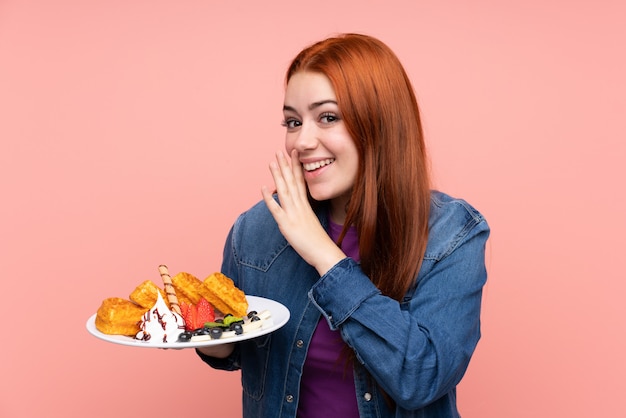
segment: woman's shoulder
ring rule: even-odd
[[[247,234],[266,234],[274,231],[278,231],[278,227],[267,206],[263,200],[261,200],[242,213],[241,213],[235,222],[234,228]]]
[[[261,200],[244,212],[240,214],[232,227],[230,238],[230,247],[238,260],[238,262],[262,270],[267,269],[274,259],[286,249],[289,245],[281,233],[276,222],[269,211],[265,203]]]
[[[427,256],[434,258],[443,258],[471,236],[481,233],[485,233],[485,240],[489,232],[489,227],[483,215],[474,207],[465,200],[436,190],[431,192],[431,201],[429,219],[429,240],[427,248]]]
[[[485,221],[484,216],[475,208],[464,199],[452,196],[443,192],[434,189],[431,193],[430,222],[436,221],[441,217],[446,217],[446,220],[457,219],[478,222]]]

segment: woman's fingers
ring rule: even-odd
[[[308,201],[305,179],[304,181],[303,169],[300,163],[298,156],[298,152],[294,149],[291,153],[291,164],[293,177],[299,192],[300,196],[304,196]]]
[[[270,172],[274,181],[280,204],[274,200],[273,196],[269,189],[265,186],[262,187],[262,192],[263,198],[270,211],[276,220],[279,221],[282,216],[284,216],[284,209],[291,207],[291,194],[290,189],[291,175],[289,171],[289,165],[281,151],[276,152],[276,160],[269,163]]]
[[[295,208],[308,207],[308,201],[306,187],[302,172],[302,168],[298,160],[297,151],[292,152],[291,162],[282,151],[276,152],[276,161],[270,164],[270,170],[274,179],[281,206],[286,206],[285,209],[290,208]]]
[[[286,193],[287,187],[285,179],[280,166],[276,161],[272,161],[269,166],[276,188],[278,194],[280,195]]]
[[[299,162],[297,151],[293,151],[290,159],[281,151],[276,152],[276,160],[270,163],[269,168],[275,183],[278,202],[276,202],[267,188],[262,188],[262,193],[267,206],[281,228],[286,229],[297,228],[302,225],[304,220],[313,218],[317,221],[309,202],[301,165]]]
[[[276,161],[279,171],[280,177],[279,182],[280,180],[283,186],[283,191],[291,195],[295,190],[295,180],[293,174],[292,168],[289,162],[282,151],[278,151],[276,155]],[[274,175],[275,180],[278,179]]]

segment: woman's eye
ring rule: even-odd
[[[331,123],[335,122],[339,120],[338,116],[332,113],[325,113],[321,115],[320,116],[320,121],[323,123]]]
[[[283,126],[287,128],[288,129],[293,129],[301,125],[301,121],[300,123],[297,119],[290,118],[286,118],[288,119],[283,120],[281,124]]]

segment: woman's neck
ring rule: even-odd
[[[330,201],[330,211],[329,215],[331,220],[336,224],[343,225],[345,222],[346,216],[347,210],[346,212],[348,202],[348,198],[339,197],[341,198],[335,198]]]

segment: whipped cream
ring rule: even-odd
[[[140,323],[140,331],[136,334],[135,339],[156,343],[167,342],[175,342],[181,332],[185,331],[185,323],[183,318],[178,314],[169,310],[159,291],[155,305],[144,314]]]

